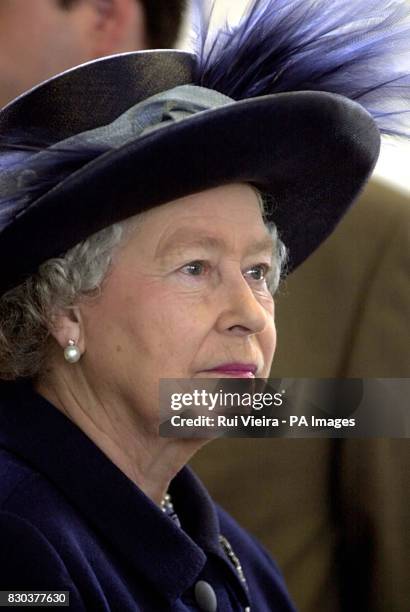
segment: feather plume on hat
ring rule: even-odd
[[[252,0],[250,7],[238,24],[231,27],[227,25],[212,32],[210,25],[211,11],[207,13],[203,0],[193,0],[192,13],[196,62],[195,83],[221,92],[237,100],[283,92],[307,90],[337,93],[360,103],[372,116],[383,134],[410,137],[410,3],[406,0],[355,0],[354,5],[342,0]]]

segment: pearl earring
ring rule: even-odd
[[[72,363],[76,363],[81,357],[81,353],[79,348],[76,344],[74,340],[70,339],[67,346],[65,347],[64,352],[64,357],[67,362]]]

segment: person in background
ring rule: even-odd
[[[175,45],[182,22],[185,0],[34,0],[0,0],[0,107],[36,84],[60,72],[93,59],[111,54],[151,48],[170,48]]]

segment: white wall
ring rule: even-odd
[[[394,145],[382,142],[382,148],[378,163],[375,170],[375,174],[392,183],[400,187],[409,197],[410,203],[410,143],[406,142]]]

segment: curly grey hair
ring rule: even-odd
[[[94,234],[68,251],[63,256],[50,259],[43,263],[35,274],[0,297],[0,379],[13,380],[20,377],[33,378],[41,375],[45,368],[51,340],[50,327],[54,313],[58,310],[70,309],[81,300],[96,299],[101,292],[104,283],[119,247],[123,245],[132,228],[138,224],[144,213],[127,220],[110,226]],[[276,291],[286,259],[286,248],[278,237],[275,225],[266,223],[264,197],[259,197],[260,206],[267,227],[275,242],[275,267],[269,285],[272,294]]]

